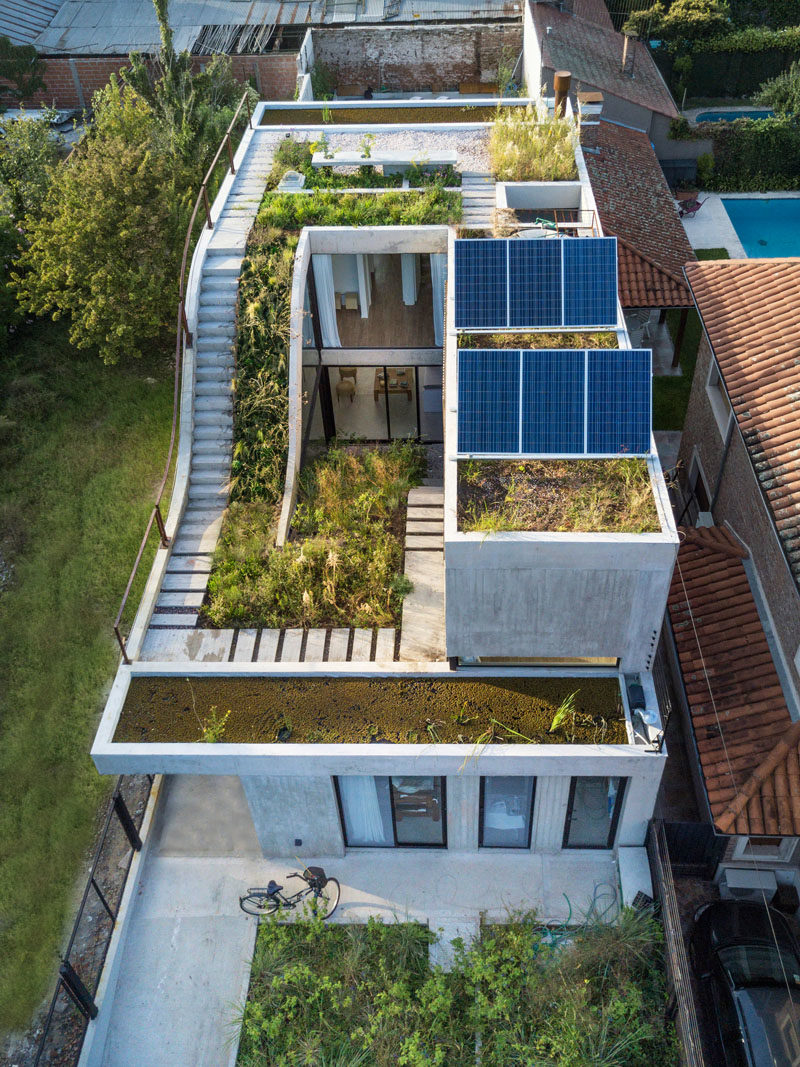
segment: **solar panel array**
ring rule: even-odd
[[[472,455],[573,456],[641,456],[651,454],[651,351],[642,349],[620,350],[513,350],[463,349],[459,351],[458,378],[458,453]]]
[[[499,239],[460,239],[455,241],[455,324],[458,329],[613,329],[617,322],[617,258],[616,237],[603,238],[566,238],[546,240]]]

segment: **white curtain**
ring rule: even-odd
[[[356,254],[356,260],[361,318],[368,318],[372,295],[370,271],[369,266],[369,257],[365,254]]]
[[[417,254],[404,252],[401,256],[401,270],[403,301],[405,305],[410,306],[416,305],[418,299],[419,281],[419,258]]]
[[[343,811],[348,843],[353,846],[385,845],[391,843],[386,836],[378,797],[377,782],[373,776],[349,775],[338,778],[340,797]]]
[[[313,254],[312,261],[318,306],[323,346],[327,348],[341,347],[337,324],[336,315],[332,260],[329,254]]]
[[[444,313],[445,287],[447,272],[447,254],[431,254],[430,257],[433,295],[433,312],[435,341],[436,347],[442,347],[444,340]]]
[[[304,297],[304,310],[302,336],[304,347],[315,347],[315,342],[311,316],[310,299],[307,285]]]

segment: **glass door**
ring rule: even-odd
[[[346,845],[350,847],[393,847],[397,846],[442,847],[446,846],[446,819],[444,779],[438,776],[426,777],[341,776],[335,779]]]
[[[563,845],[564,848],[581,848],[608,849],[613,847],[627,779],[619,777],[584,776],[571,778],[571,782]]]
[[[393,804],[395,816],[396,840],[398,845],[441,846],[445,845],[444,790],[444,778],[437,777],[395,777],[391,779]]]
[[[495,776],[481,778],[480,823],[479,847],[514,848],[530,848],[535,782],[534,777],[512,776]]]

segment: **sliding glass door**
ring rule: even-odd
[[[534,777],[512,776],[481,777],[479,846],[486,848],[530,848],[535,783]]]
[[[438,776],[426,777],[341,776],[335,780],[338,794],[346,846],[351,847],[393,847],[397,846],[442,847],[446,846],[446,816],[444,779]]]
[[[563,844],[563,848],[579,848],[608,849],[613,848],[627,780],[621,777],[582,776],[572,777],[571,781]]]

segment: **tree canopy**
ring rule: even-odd
[[[772,109],[779,113],[800,115],[800,61],[794,61],[788,69],[762,85],[754,97],[755,103]]]
[[[726,0],[674,0],[668,9],[661,0],[657,0],[652,6],[646,9],[633,12],[622,29],[628,33],[651,36],[658,36],[670,42],[680,42],[695,41],[724,31],[730,26],[730,12]]]

